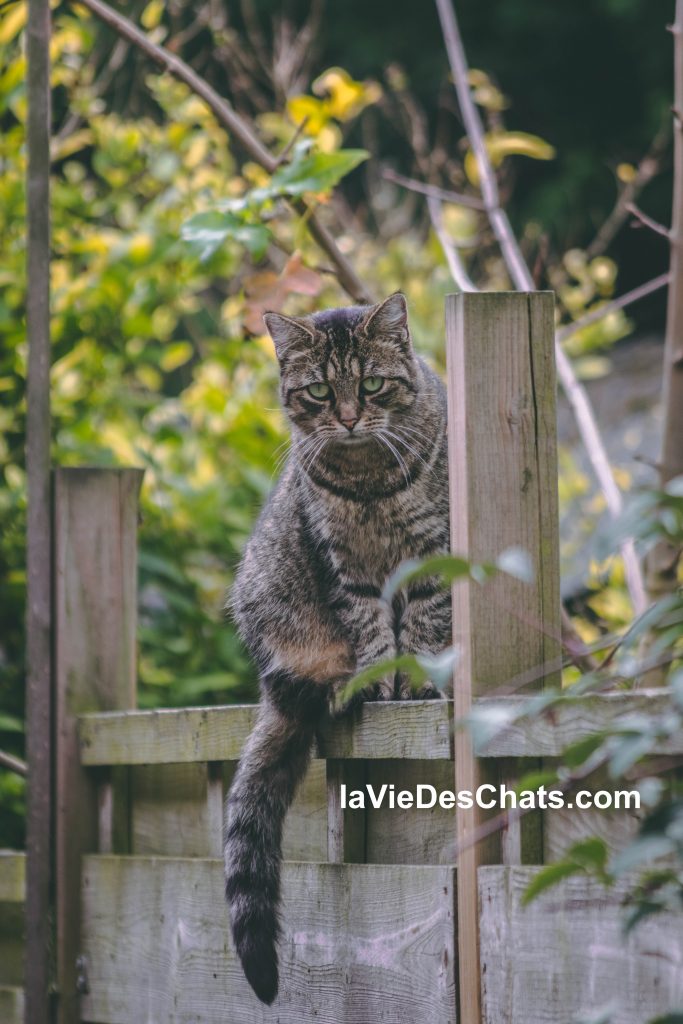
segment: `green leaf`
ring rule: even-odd
[[[181,237],[198,257],[201,262],[207,261],[229,239],[237,242],[245,247],[254,259],[261,259],[264,255],[271,237],[271,231],[263,224],[247,223],[232,213],[214,209],[197,214],[185,221],[181,228]]]
[[[567,858],[572,860],[586,869],[600,874],[604,873],[608,857],[608,849],[604,841],[597,837],[590,837],[572,845],[567,852]]]
[[[277,170],[273,176],[270,183],[263,191],[273,197],[278,195],[301,196],[307,193],[316,193],[329,191],[346,175],[369,157],[368,151],[359,149],[350,149],[329,153],[316,152],[309,154],[297,153],[294,160]]]
[[[652,750],[656,738],[649,732],[628,734],[622,737],[615,737],[612,741],[612,751],[609,762],[609,773],[612,778],[617,778],[621,776],[638,761]]]
[[[526,889],[522,897],[522,905],[526,906],[540,894],[566,878],[583,871],[583,867],[575,862],[561,861],[542,868],[536,873]]]
[[[606,739],[607,733],[603,731],[585,738],[567,747],[563,753],[562,758],[563,765],[570,769],[574,769],[583,765],[592,755],[598,751]]]
[[[15,716],[4,713],[0,713],[0,732],[24,733],[24,724],[22,720]]]
[[[507,574],[526,583],[532,583],[535,577],[535,573],[532,560],[528,552],[519,547],[510,547],[502,552],[496,561],[496,567]]]
[[[672,853],[674,849],[674,842],[666,836],[661,834],[639,836],[615,857],[611,865],[611,872],[616,875],[620,875],[639,867],[644,864],[649,864],[658,858]]]
[[[455,579],[470,575],[470,563],[461,557],[453,555],[437,555],[423,560],[411,559],[404,561],[390,577],[384,587],[382,594],[383,601],[390,603],[397,592],[413,581],[439,575],[445,584],[451,584]]]
[[[480,754],[491,740],[504,731],[520,716],[517,709],[513,707],[508,707],[498,704],[483,704],[474,707],[461,722],[470,730],[473,746],[476,754]]]

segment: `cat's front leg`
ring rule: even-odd
[[[396,643],[390,610],[382,600],[380,590],[371,584],[357,581],[339,580],[332,604],[355,653],[356,661],[355,676],[377,663],[397,656]],[[348,693],[348,680],[334,684],[332,697],[335,713],[341,713],[365,701],[390,700],[394,697],[394,671],[390,672],[351,694]]]
[[[398,647],[400,653],[424,654],[437,655],[452,643],[451,595],[450,589],[444,588],[435,577],[422,581],[417,581],[408,588],[405,605],[400,619]],[[444,695],[430,680],[417,686],[408,673],[398,672],[396,680],[396,695],[399,700],[422,699],[437,699]]]

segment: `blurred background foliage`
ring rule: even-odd
[[[303,196],[316,205],[372,293],[406,292],[417,346],[441,363],[443,296],[454,288],[421,197],[390,178],[396,172],[476,196],[476,171],[467,152],[434,10],[403,2],[276,5],[269,0],[225,2],[127,2],[124,12],[160,43],[182,56],[244,114],[273,153],[295,142],[273,177],[251,162],[198,99],[75,4],[55,5],[53,43],[53,460],[61,464],[144,465],[140,537],[140,705],[145,707],[250,700],[256,696],[255,676],[222,609],[236,562],[274,476],[287,434],[277,403],[277,367],[260,319],[265,308],[299,312],[349,301],[286,199]],[[640,172],[646,153],[648,211],[666,222],[672,189],[667,135],[672,77],[664,27],[672,5],[655,0],[592,0],[582,5],[540,5],[529,0],[460,5],[475,90],[506,202],[539,286],[557,289],[559,318],[568,323],[620,291],[666,270],[667,250],[660,237],[624,229],[605,242],[596,236],[618,197]],[[0,746],[19,755],[23,749],[25,310],[25,4],[14,2],[0,12]],[[443,207],[446,228],[480,287],[505,289],[510,283],[481,213],[450,202]],[[586,586],[598,603],[576,624],[587,640],[624,628],[631,618],[619,561],[593,566]],[[609,373],[609,347],[633,327],[623,311],[574,335],[567,347],[584,377]],[[4,771],[0,775],[0,835],[5,845],[22,845],[23,782]],[[581,472],[566,454],[561,485],[563,501],[580,501],[589,489]],[[642,325],[662,325],[662,295],[638,308]],[[599,510],[586,508],[587,531]]]

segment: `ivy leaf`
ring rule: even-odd
[[[390,577],[384,587],[382,597],[389,604],[396,593],[408,584],[417,580],[439,575],[443,580],[444,584],[448,584],[459,578],[469,575],[470,571],[470,564],[466,559],[453,555],[437,555],[422,560],[412,559],[404,561]]]
[[[554,886],[566,878],[583,871],[583,867],[579,863],[563,860],[542,868],[536,873],[524,892],[522,898],[522,905],[526,906],[541,893]]]
[[[181,228],[181,237],[197,255],[201,262],[206,262],[229,238],[243,245],[255,260],[261,259],[264,255],[271,236],[270,230],[264,224],[248,224],[232,213],[215,209],[196,214],[184,223]]]
[[[267,198],[285,195],[296,197],[309,193],[317,193],[329,191],[346,175],[369,157],[368,151],[359,149],[351,149],[328,153],[319,152],[308,154],[297,153],[293,160],[276,171],[271,180],[270,184],[263,189],[254,191],[263,194],[263,198]]]

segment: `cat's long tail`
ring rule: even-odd
[[[277,940],[279,935],[278,911],[280,892],[281,842],[285,816],[308,765],[316,726],[324,706],[324,687],[303,680],[283,679],[279,677],[273,689],[266,686],[256,725],[245,746],[226,804],[224,844],[227,901],[229,905],[233,939],[247,979],[259,999],[268,1005],[272,1003],[278,992]]]

